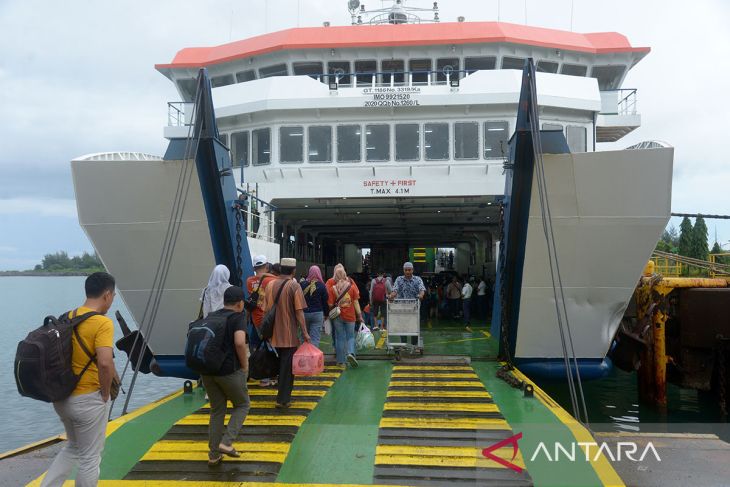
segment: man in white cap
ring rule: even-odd
[[[261,324],[264,313],[264,298],[266,294],[267,285],[276,277],[271,274],[267,273],[268,267],[268,261],[266,255],[256,255],[253,260],[253,267],[256,274],[247,278],[246,282],[246,286],[250,300],[255,301],[256,306],[250,313],[250,322],[248,328],[249,345],[251,353],[257,349],[261,342],[258,330]],[[265,386],[270,385],[270,379],[263,379],[260,385]]]
[[[405,262],[403,266],[403,271],[404,275],[398,277],[393,286],[393,290],[390,294],[390,299],[417,299],[422,300],[426,291],[425,285],[420,277],[414,275],[414,265],[410,262]],[[412,339],[412,344],[417,345],[418,337],[413,336]]]

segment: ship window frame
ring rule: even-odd
[[[501,69],[507,69],[520,70],[524,69],[524,63],[526,59],[521,57],[511,56],[503,56],[501,60]],[[507,64],[511,64],[508,67]]]
[[[558,62],[547,60],[539,60],[536,65],[536,72],[542,72],[556,74],[558,73],[560,67],[560,63]],[[546,65],[554,66],[554,70],[549,69],[545,69]]]
[[[482,155],[485,160],[506,160],[509,156],[509,143],[510,135],[509,131],[510,129],[509,122],[505,120],[488,120],[483,122],[482,126],[483,130],[483,136]],[[488,142],[492,142],[488,136],[488,133],[493,131],[487,126],[490,124],[494,125],[497,124],[501,124],[504,128],[504,139],[497,139],[496,141],[504,141],[503,149],[504,149],[502,154],[498,156],[487,155]]]
[[[328,81],[336,82],[336,69],[342,69],[342,67],[331,69],[332,64],[338,64],[347,65],[347,69],[343,69],[342,79],[337,83],[340,85],[347,86],[352,83],[352,62],[345,60],[335,60],[327,62],[327,69]]]
[[[251,144],[250,148],[251,164],[254,166],[259,166],[270,165],[272,160],[272,132],[271,127],[259,127],[261,128],[251,129]],[[268,153],[258,150],[259,139],[258,134],[261,133],[265,133],[268,141]],[[259,162],[259,154],[263,154],[267,155],[268,159],[266,162]],[[256,147],[254,151],[254,137],[257,139],[255,141]]]
[[[258,75],[259,79],[263,79],[273,77],[289,76],[289,71],[288,67],[286,63],[279,63],[274,65],[264,66],[258,69]],[[264,74],[264,70],[271,70],[271,74]]]
[[[451,154],[451,124],[447,122],[428,122],[424,124],[423,131],[424,137],[423,146],[424,160],[429,161],[449,161]],[[447,145],[444,153],[445,157],[429,157],[429,149],[432,149],[433,143],[429,145],[428,136],[429,133],[434,133],[433,130],[429,131],[428,132],[429,126],[446,126],[446,135],[444,139]]]
[[[565,129],[566,141],[568,145],[569,149],[571,153],[583,153],[587,152],[588,144],[588,131],[586,127],[582,125],[566,125]],[[572,138],[576,135],[571,133],[577,131],[575,130],[580,130],[580,134],[582,137],[582,141],[579,138],[578,143],[582,142],[582,146],[577,148],[580,150],[574,150],[574,146],[577,142]]]
[[[225,75],[214,76],[210,78],[212,88],[216,88],[236,84],[235,78],[233,74],[223,74]]]
[[[240,71],[235,74],[237,84],[238,83],[242,83],[250,81],[257,79],[257,75],[255,69],[246,70]]]
[[[378,59],[362,59],[360,60],[356,60],[353,62],[355,77],[358,86],[365,85],[373,85],[373,75],[377,76],[375,82],[377,83]],[[372,69],[365,70],[361,70],[358,66],[359,63],[372,63]]]
[[[336,146],[337,154],[335,160],[339,163],[359,163],[363,161],[363,140],[364,130],[362,124],[336,124],[335,129]],[[358,139],[358,148],[359,158],[355,160],[342,160],[340,153],[340,129],[344,128],[347,127],[357,127],[361,133],[356,134]]]
[[[391,76],[392,78],[392,83],[394,86],[403,85],[405,82],[405,68],[406,64],[404,59],[383,59],[380,61],[381,81],[384,84],[391,84]],[[392,63],[396,64],[400,63],[400,69],[393,69],[389,67],[386,67],[386,63]]]
[[[586,77],[588,72],[588,67],[587,65],[568,63],[563,63],[560,70],[560,74],[567,75],[567,76]],[[566,72],[575,69],[583,69],[583,74],[577,74],[577,72]]]
[[[313,79],[317,80],[324,81],[325,76],[324,69],[324,61],[319,61],[313,60],[311,61],[297,61],[292,63],[292,72],[294,76],[307,76]],[[297,72],[298,68],[305,66],[311,67],[317,65],[320,67],[312,71],[308,69],[303,70],[306,72]]]
[[[300,164],[304,162],[305,128],[303,125],[280,125],[278,132],[279,143],[278,146],[278,160],[279,164]],[[290,151],[290,147],[285,148],[282,144],[285,142],[290,142],[297,139],[284,138],[284,136],[290,137],[295,134],[290,133],[284,134],[284,130],[295,129],[301,130],[300,137],[300,147],[299,160],[284,160],[284,153],[288,156],[290,152],[293,156],[295,151]]]
[[[391,152],[391,144],[392,140],[391,131],[391,124],[387,123],[369,123],[364,125],[365,145],[365,162],[390,162],[392,156]],[[381,159],[370,159],[368,145],[369,147],[368,134],[368,127],[384,127],[388,130],[385,132],[387,135],[387,140],[385,145],[383,146],[387,148],[386,157]]]
[[[421,124],[416,122],[405,122],[401,123],[397,123],[393,124],[394,161],[399,162],[412,162],[421,160],[421,149],[422,145],[421,136]],[[416,138],[415,157],[411,158],[399,158],[398,129],[400,127],[407,127],[416,127]]]
[[[464,70],[467,75],[472,74],[474,72],[482,70],[495,70],[497,65],[497,56],[469,56],[464,58]],[[486,61],[491,63],[491,67],[478,67],[474,69],[467,66],[470,61],[474,62],[475,61],[482,62]]]
[[[321,124],[319,125],[310,125],[306,127],[306,158],[308,163],[317,164],[327,164],[333,162],[334,151],[333,138],[333,133],[332,126],[327,124]],[[311,133],[312,129],[329,129],[329,156],[328,160],[311,160],[310,148],[312,144],[311,143]]]
[[[410,75],[412,85],[428,85],[433,65],[433,58],[414,58],[408,60],[408,68]],[[413,63],[427,63],[428,65],[425,70],[421,67],[414,69]],[[424,79],[420,78],[424,76]]]
[[[454,121],[453,124],[452,137],[453,155],[453,159],[461,161],[470,160],[480,160],[480,147],[481,149],[480,141],[480,125],[478,121],[472,121]],[[457,157],[457,125],[471,125],[475,126],[476,132],[475,157]]]
[[[448,65],[440,66],[442,61],[456,61],[455,66],[452,66],[453,69],[452,72],[456,72],[458,77],[460,78],[459,72],[460,70],[461,61],[459,57],[451,57],[447,58],[437,58],[435,66],[436,78],[437,83],[446,83],[446,75],[443,71]]]
[[[249,130],[242,130],[240,131],[232,132],[230,136],[231,146],[230,145],[231,155],[232,167],[236,168],[239,167],[248,167],[251,159],[251,149],[252,145],[251,140],[251,135]],[[238,155],[238,147],[237,136],[240,134],[245,134],[246,142],[246,158],[243,164],[236,164],[236,159],[235,159]]]

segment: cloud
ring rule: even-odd
[[[77,210],[75,200],[71,199],[43,198],[26,198],[20,197],[16,198],[0,199],[0,215],[26,215],[31,218],[44,217],[57,217],[77,219]]]

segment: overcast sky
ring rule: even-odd
[[[298,26],[318,26],[326,19],[336,26],[350,23],[345,0],[247,0],[195,1],[170,0],[102,2],[94,0],[0,0],[0,105],[3,133],[0,137],[0,270],[32,268],[47,253],[64,250],[74,254],[93,249],[77,223],[69,160],[87,153],[129,150],[162,155],[167,144],[161,133],[166,120],[166,102],[178,99],[172,84],[154,69],[154,64],[169,62],[182,47],[216,45],[268,32]],[[644,125],[615,145],[619,149],[642,140],[659,139],[675,146],[673,211],[729,214],[730,167],[726,147],[730,101],[726,91],[730,74],[730,1],[716,1],[556,0],[453,0],[439,2],[442,21],[453,21],[461,14],[469,21],[502,21],[568,30],[572,29],[578,32],[617,31],[627,36],[634,46],[650,46],[653,51],[630,72],[624,86],[639,89],[638,106]],[[716,226],[720,242],[730,241],[730,223],[707,220],[712,244]],[[429,7],[431,1],[410,0],[408,5]],[[381,6],[379,0],[362,0],[370,8]]]

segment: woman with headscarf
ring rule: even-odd
[[[319,348],[321,331],[324,323],[324,314],[328,312],[328,293],[322,277],[321,271],[318,266],[312,265],[305,280],[300,283],[307,305],[304,315],[308,333],[311,338],[311,343]]]
[[[229,269],[224,265],[217,265],[213,270],[209,279],[207,287],[203,291],[200,299],[202,303],[202,310],[203,318],[212,312],[223,308],[224,294],[226,289],[231,286],[229,281],[230,275]]]
[[[362,315],[359,304],[359,291],[357,286],[347,275],[343,266],[340,265],[334,269],[333,284],[328,290],[328,303],[331,308],[339,307],[340,311],[339,316],[333,320],[332,324],[337,336],[335,343],[336,357],[337,363],[343,365],[347,362],[352,367],[357,367],[358,363],[355,357],[355,322],[362,322]]]

